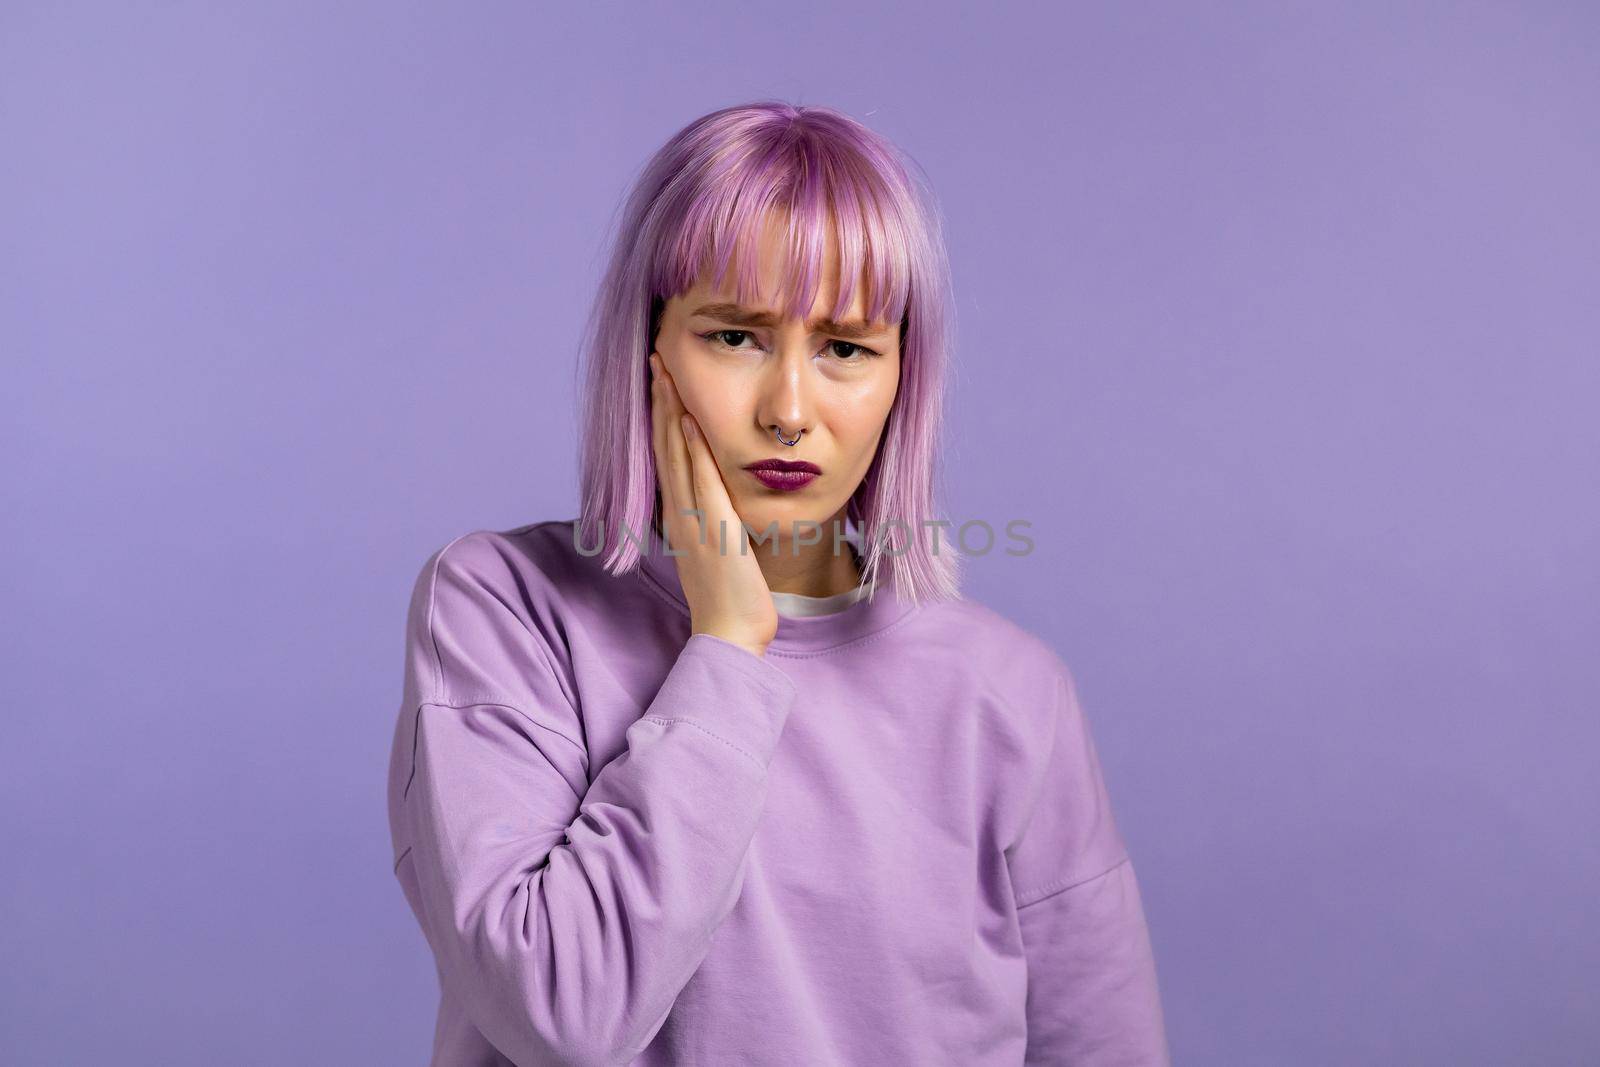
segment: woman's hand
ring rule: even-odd
[[[771,593],[708,445],[692,415],[688,414],[659,355],[651,352],[653,445],[658,484],[662,498],[662,522],[690,611],[692,633],[708,633],[741,646],[761,657],[777,632],[778,617]]]

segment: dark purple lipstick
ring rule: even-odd
[[[744,469],[748,471],[765,486],[774,490],[791,491],[803,488],[822,472],[814,463],[770,458],[746,465]]]

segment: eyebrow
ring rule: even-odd
[[[713,303],[698,308],[690,315],[709,317],[740,326],[771,327],[778,325],[779,319],[772,313],[752,310],[735,303]],[[886,327],[876,328],[860,320],[839,321],[828,318],[821,318],[806,324],[814,333],[824,333],[844,338],[861,338],[870,337],[883,331]]]

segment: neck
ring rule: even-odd
[[[792,536],[780,536],[751,547],[771,591],[818,597],[832,596],[854,589],[861,582],[861,574],[853,548],[843,538],[846,531],[845,521],[842,515],[821,524],[821,538],[813,544],[798,544]],[[840,550],[834,551],[836,529]]]

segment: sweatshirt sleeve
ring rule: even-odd
[[[1050,685],[1053,735],[1031,815],[1020,838],[1007,852],[1028,973],[1026,1001],[1027,1037],[1025,1064],[1085,1067],[1168,1067],[1170,1060],[1152,947],[1134,867],[1117,827],[1088,721],[1078,702],[1070,672],[1059,661]]]
[[[471,564],[470,556],[440,562],[434,593],[413,599],[420,667],[410,777],[401,802],[418,898],[414,906],[445,985],[486,1039],[517,1064],[615,1064],[628,1062],[649,1043],[709,949],[713,933],[733,908],[743,882],[746,856],[764,804],[769,764],[795,696],[794,684],[777,666],[718,636],[691,635],[646,710],[626,731],[627,746],[591,780],[582,724],[539,625]]]

